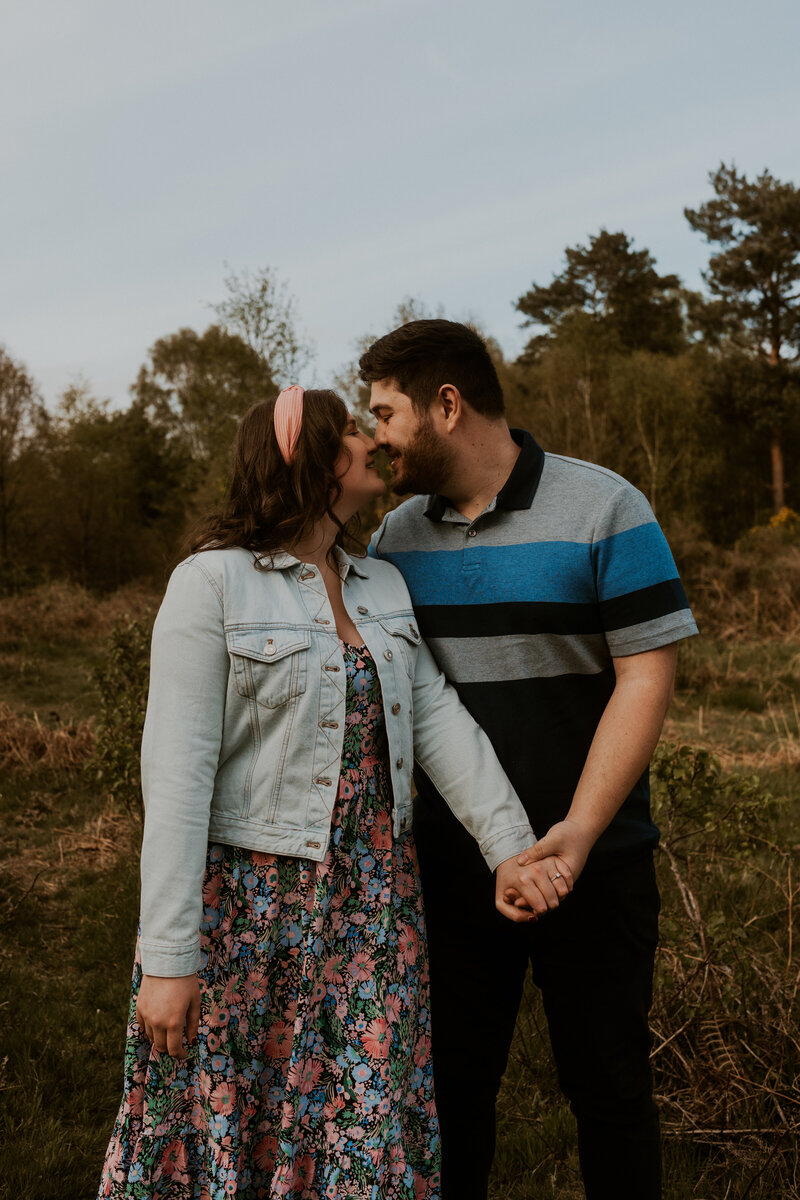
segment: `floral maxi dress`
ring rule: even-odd
[[[327,854],[321,863],[210,843],[204,885],[202,1012],[197,1043],[184,1061],[158,1052],[147,1041],[134,1016],[141,971],[137,947],[125,1056],[124,1094],[107,1153],[99,1196],[132,1200],[224,1200],[266,1200],[287,1196],[310,1200],[439,1200],[439,1132],[433,1095],[427,955],[420,885],[412,837],[393,842],[388,754],[378,673],[366,649],[345,646],[347,713],[340,781]]]

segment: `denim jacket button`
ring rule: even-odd
[[[402,757],[399,757],[396,761],[396,765],[397,769],[402,769],[404,761]]]
[[[390,650],[386,650],[384,654],[384,656],[387,661],[391,661],[393,658],[393,652]]]
[[[367,615],[369,610],[364,605],[359,605],[357,608],[357,612],[361,615]]]
[[[268,655],[274,655],[276,651],[273,639],[269,639],[267,643],[264,648],[264,653]]]
[[[401,707],[400,703],[396,703],[391,706],[391,711],[393,715],[397,715],[401,712]]]

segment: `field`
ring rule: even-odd
[[[797,885],[792,874],[800,839],[800,639],[775,632],[750,639],[741,631],[688,645],[681,653],[679,688],[656,765],[654,786],[664,847],[657,855],[664,899],[653,1061],[664,1126],[668,1200],[753,1200],[800,1197],[797,1001],[800,961],[793,935]],[[138,828],[135,817],[110,797],[92,762],[101,699],[94,672],[106,661],[105,639],[124,614],[147,618],[155,597],[132,589],[97,602],[78,589],[55,586],[0,603],[0,766],[3,776],[0,806],[5,825],[0,878],[0,1039],[0,1196],[22,1200],[86,1200],[96,1194],[100,1165],[119,1096],[123,1026],[136,921]],[[571,1116],[559,1098],[538,1000],[531,990],[522,1015],[500,1105],[499,1146],[492,1193],[496,1200],[581,1196]]]

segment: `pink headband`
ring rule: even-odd
[[[275,403],[273,420],[277,441],[285,462],[290,464],[294,456],[302,425],[304,389],[298,385],[293,385],[281,391]]]

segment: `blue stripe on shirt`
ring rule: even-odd
[[[471,546],[462,550],[381,552],[380,557],[391,561],[403,573],[415,605],[446,604],[451,605],[508,602],[595,602],[596,598],[588,544],[562,541],[500,546]],[[478,570],[469,569],[472,562],[476,563]]]
[[[596,573],[598,597],[602,602],[667,581],[678,578],[678,572],[665,538],[657,523],[651,522],[616,534],[594,543],[592,550]]]

